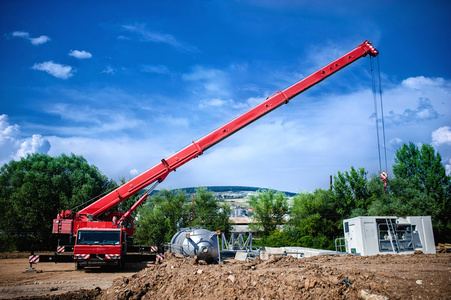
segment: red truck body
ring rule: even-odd
[[[113,265],[121,267],[124,265],[126,237],[125,231],[120,228],[82,228],[77,231],[76,240],[74,247],[74,261],[75,259],[77,270],[85,266],[98,266]]]

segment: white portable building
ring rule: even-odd
[[[413,216],[404,218],[400,218],[393,216],[362,216],[343,220],[344,236],[346,248],[346,252],[364,256],[380,254],[397,253],[411,254],[416,250],[420,250],[424,253],[436,253],[431,219],[430,216]]]

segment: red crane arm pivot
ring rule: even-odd
[[[360,58],[369,55],[374,56],[378,55],[378,51],[373,47],[369,41],[365,41],[356,48],[323,68],[288,88],[283,91],[279,91],[269,97],[262,103],[235,119],[214,131],[173,155],[156,165],[87,207],[78,212],[79,216],[90,214],[95,216],[107,211],[141,190],[147,186],[157,181],[161,182],[167,177],[169,173],[200,155],[206,150],[280,106],[289,102],[289,100]]]

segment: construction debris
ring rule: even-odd
[[[436,252],[439,253],[444,253],[449,252],[447,253],[451,252],[451,244],[447,243],[439,243],[437,247],[436,245]]]

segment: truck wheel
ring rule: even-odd
[[[82,270],[83,269],[83,265],[82,267],[78,261],[77,263],[76,261],[75,266],[77,270]]]

